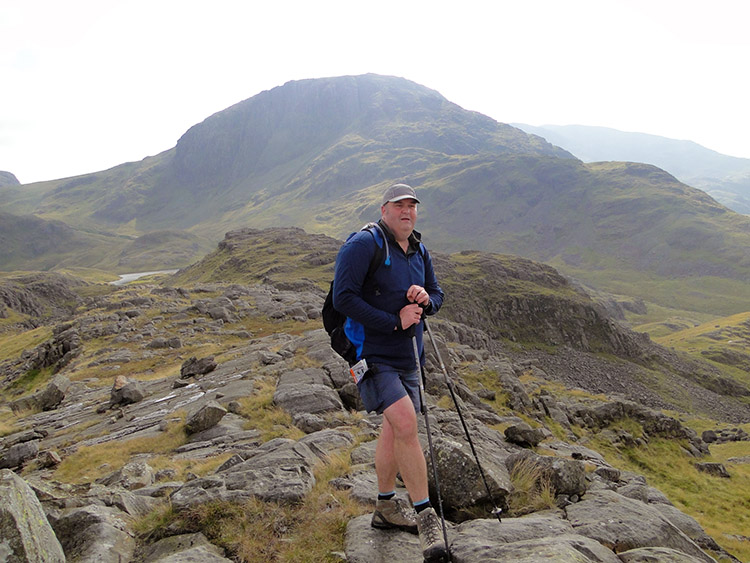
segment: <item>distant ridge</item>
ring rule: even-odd
[[[723,204],[739,213],[750,214],[750,159],[728,156],[702,146],[694,142],[635,132],[626,132],[608,128],[577,125],[545,125],[536,127],[524,124],[513,124],[523,130],[543,137],[550,142],[566,149],[585,162],[608,161],[628,161],[652,164],[668,171],[680,180],[692,186],[702,189]]]

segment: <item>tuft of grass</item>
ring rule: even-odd
[[[170,502],[166,501],[158,505],[147,514],[135,520],[132,525],[134,533],[143,540],[148,539],[161,539],[163,536],[163,531],[167,529],[169,525],[177,520],[178,516]]]
[[[290,438],[296,440],[302,438],[305,434],[293,424],[291,414],[273,404],[273,396],[276,389],[276,381],[268,378],[257,378],[255,382],[255,388],[251,396],[240,399],[240,415],[247,419],[246,428],[259,430],[263,442],[279,437]]]
[[[518,516],[555,507],[555,492],[548,477],[540,466],[535,463],[530,459],[524,459],[516,464],[510,474],[510,480],[514,488],[508,498],[509,513],[514,516]]]

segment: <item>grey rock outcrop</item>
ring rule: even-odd
[[[617,553],[644,547],[662,547],[674,549],[705,562],[716,561],[704,553],[700,547],[662,515],[659,511],[643,502],[628,498],[611,491],[602,490],[588,493],[581,502],[572,504],[565,509],[567,518],[571,523],[576,533],[592,538]]]
[[[19,477],[9,470],[4,469],[0,471],[0,560],[11,562],[46,563],[65,563],[66,559],[63,549],[47,519],[39,501],[30,487]]]
[[[288,439],[277,439],[267,442],[248,454],[247,459],[209,477],[189,481],[171,494],[171,504],[178,509],[185,508],[197,503],[203,503],[215,500],[245,501],[253,497],[272,502],[299,502],[313,487],[315,480],[312,469],[319,459],[307,445]]]
[[[481,467],[491,493],[488,493],[478,466],[468,446],[453,440],[443,437],[434,440],[435,459],[444,502],[450,509],[459,511],[477,505],[492,505],[492,499],[502,507],[508,506],[506,500],[512,488],[509,475],[504,460],[508,453],[496,450],[492,456],[485,455],[481,460]],[[430,487],[435,492],[434,479],[430,472]]]
[[[712,462],[700,462],[695,464],[695,467],[700,471],[716,476],[723,478],[731,478],[731,476],[727,470],[724,464],[720,463]]]
[[[344,407],[340,397],[333,388],[332,382],[324,370],[316,368],[301,370],[296,370],[285,373],[280,377],[274,397],[274,403],[294,415],[304,413],[316,414],[335,411],[343,411]]]

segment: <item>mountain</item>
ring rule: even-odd
[[[190,229],[220,239],[227,230],[252,220],[288,224],[309,213],[310,203],[323,207],[324,203],[393,178],[413,175],[448,159],[477,154],[533,154],[572,158],[568,153],[524,132],[473,112],[467,112],[435,92],[403,79],[369,75],[293,82],[258,95],[214,115],[187,131],[173,149],[138,163],[128,163],[103,172],[30,185],[5,199],[11,210],[64,220],[72,225],[132,234],[157,228]]]
[[[380,195],[388,184],[399,179],[415,185],[423,196],[420,227],[432,249],[449,252],[468,249],[515,254],[548,263],[590,285],[674,308],[726,315],[750,309],[750,219],[729,210],[655,166],[630,163],[584,163],[543,139],[455,105],[436,92],[402,78],[366,75],[289,82],[216,113],[186,132],[174,148],[155,156],[92,174],[0,190],[0,209],[64,222],[77,229],[133,239],[156,230],[182,231],[216,242],[233,228],[295,226],[341,239],[379,215]]]
[[[606,161],[628,161],[652,164],[668,171],[684,183],[704,190],[721,203],[740,213],[750,214],[750,159],[728,156],[704,147],[692,141],[672,139],[643,133],[625,132],[609,128],[575,125],[560,126],[554,125],[532,126],[524,124],[513,124],[524,131],[541,136],[554,144],[565,148],[585,162]]]

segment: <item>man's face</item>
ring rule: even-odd
[[[406,240],[415,228],[417,217],[417,202],[412,199],[404,199],[399,201],[386,203],[381,209],[382,219],[394,234],[397,240],[401,241]]]

